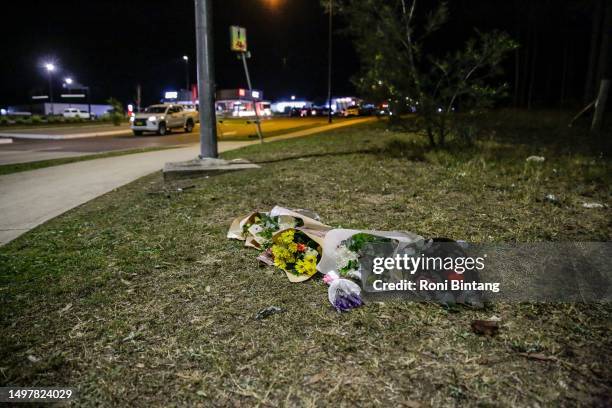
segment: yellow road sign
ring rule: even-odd
[[[236,26],[230,26],[231,48],[232,51],[241,52],[247,52],[247,46],[246,29],[242,27]]]

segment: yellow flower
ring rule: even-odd
[[[274,240],[276,244],[284,246],[288,246],[293,243],[294,237],[294,230],[290,229],[276,236]]]
[[[313,254],[308,254],[303,259],[296,261],[295,269],[298,274],[305,274],[311,276],[316,273],[317,256]]]
[[[274,257],[274,265],[286,271],[287,263],[294,263],[295,259],[294,255],[286,248],[279,245],[273,245],[271,250]]]

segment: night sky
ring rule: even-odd
[[[47,59],[53,59],[62,71],[57,74],[57,86],[61,77],[70,76],[79,82],[91,86],[94,100],[100,102],[112,95],[125,102],[134,101],[136,84],[142,84],[144,104],[158,101],[164,90],[182,88],[185,82],[183,54],[192,59],[191,78],[195,82],[195,45],[193,0],[176,0],[169,2],[136,0],[124,1],[50,1],[28,0],[3,3],[1,33],[3,53],[0,69],[0,104],[27,103],[34,92],[46,93],[46,76],[41,64]],[[246,87],[242,65],[229,49],[229,26],[233,24],[246,26],[253,58],[249,61],[254,87],[263,89],[265,98],[272,99],[295,95],[321,100],[325,97],[327,76],[327,18],[317,0],[220,0],[214,2],[215,53],[218,88]],[[536,66],[537,79],[535,93],[543,103],[557,98],[563,63],[568,81],[566,94],[578,96],[583,80],[590,28],[589,1],[543,0],[539,1],[455,0],[451,2],[451,21],[430,45],[441,50],[459,44],[471,35],[475,27],[485,30],[496,28],[507,31],[523,42],[538,43]],[[350,80],[360,67],[350,39],[339,31],[334,33],[334,93],[338,95],[355,93]],[[507,63],[507,80],[513,80],[511,57]],[[340,31],[345,23],[338,18],[337,27]]]

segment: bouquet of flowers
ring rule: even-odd
[[[322,237],[317,237],[314,231],[308,232],[307,230],[291,228],[278,232],[272,239],[272,246],[261,255],[268,258],[268,262],[281,269],[285,272],[290,281],[295,282],[300,282],[308,279],[317,272],[317,265],[321,256],[321,245],[317,242]]]
[[[324,282],[329,285],[328,292],[328,299],[332,306],[339,312],[344,312],[364,305],[361,295],[361,288],[354,282],[348,279],[342,279],[334,272],[330,272],[324,276]]]
[[[245,241],[245,246],[261,249],[268,249],[272,244],[272,236],[279,231],[290,228],[303,227],[316,230],[329,230],[330,227],[320,222],[317,214],[307,210],[292,210],[277,206],[269,212],[253,212],[246,216],[237,218],[233,221],[226,237]]]
[[[367,231],[340,229],[335,229],[330,231],[326,236],[323,247],[323,256],[319,265],[319,270],[325,274],[332,272],[336,272],[340,277],[361,280],[360,260],[369,245],[375,244],[379,245],[384,245],[394,251],[402,251],[418,242],[422,242],[423,238],[416,234],[406,232],[384,231]]]
[[[295,218],[287,215],[273,216],[269,215],[269,213],[262,213],[258,212],[253,214],[242,227],[243,236],[252,237],[253,241],[266,250],[271,244],[273,235],[280,230],[295,227],[300,227],[304,225],[303,219]]]
[[[336,251],[337,256],[336,261],[336,265],[338,273],[341,277],[347,277],[361,280],[361,275],[359,257],[365,245],[369,243],[384,243],[391,242],[390,238],[375,235],[364,232],[360,232],[351,236],[347,239],[343,241],[337,246]]]

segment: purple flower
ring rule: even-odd
[[[352,293],[348,294],[340,290],[336,291],[336,297],[335,301],[333,305],[338,312],[348,311],[354,308],[360,307],[364,304],[362,300],[358,294],[354,294]]]

